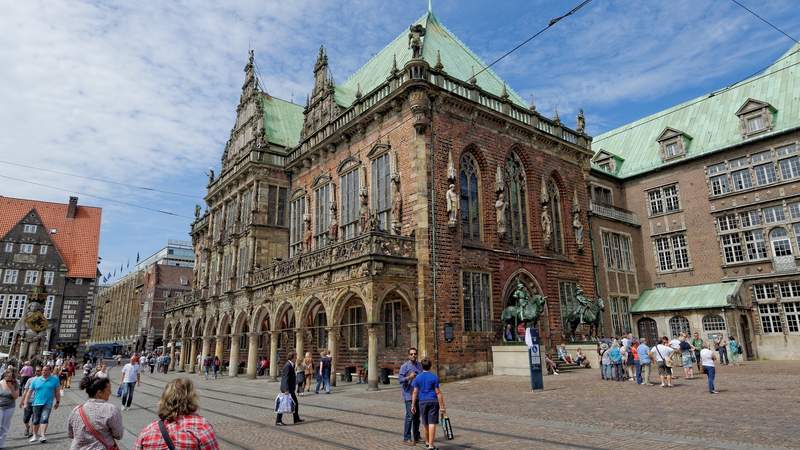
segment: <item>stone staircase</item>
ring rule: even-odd
[[[572,371],[575,370],[588,369],[585,367],[579,365],[575,363],[568,363],[564,361],[558,359],[556,354],[548,354],[549,358],[556,363],[557,369],[559,373]]]

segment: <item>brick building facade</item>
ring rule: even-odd
[[[798,107],[798,91],[794,85],[799,76],[800,46],[796,45],[761,74],[709,95],[676,106],[597,136],[592,145],[595,152],[590,188],[593,197],[592,235],[597,249],[601,296],[624,297],[629,301],[628,327],[638,334],[670,335],[679,330],[698,331],[706,338],[735,336],[744,346],[745,356],[775,359],[797,357],[800,340],[800,279],[796,263],[800,242],[800,111]],[[631,266],[625,270],[627,281],[624,292],[607,281],[617,277],[614,247],[602,252],[601,227],[630,236]],[[639,289],[630,288],[632,278]]]
[[[539,328],[548,347],[564,340],[560,307],[573,301],[577,286],[594,296],[591,245],[584,239],[589,203],[585,185],[591,154],[581,115],[576,131],[568,128],[557,118],[545,118],[524,102],[490,69],[472,72],[477,58],[429,12],[340,85],[333,82],[324,49],[320,49],[314,69],[314,87],[304,108],[278,99],[260,89],[250,55],[235,125],[224,152],[219,177],[210,174],[206,212],[193,223],[192,234],[197,258],[193,293],[167,302],[165,336],[191,350],[176,362],[179,369],[194,370],[196,354],[215,354],[254,375],[257,357],[269,356],[273,378],[289,349],[315,354],[324,347],[333,352],[336,372],[346,372],[369,362],[369,387],[377,387],[379,370],[397,371],[410,344],[432,357],[441,376],[454,378],[491,373],[491,345],[502,340],[500,315],[517,283],[548,298]]]

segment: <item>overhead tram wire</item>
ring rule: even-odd
[[[594,144],[618,135],[659,119],[668,115],[690,107],[712,98],[718,95],[726,92],[736,87],[742,86],[798,65],[800,61],[785,66],[768,73],[763,72],[784,60],[794,56],[800,51],[800,47],[766,66],[739,80],[723,88],[708,94],[689,103],[642,121],[601,138],[593,140]],[[798,40],[745,6],[740,3],[736,0],[730,0],[770,26],[796,43],[800,44]]]
[[[194,219],[194,217],[186,216],[162,209],[158,209],[132,203],[92,194],[71,189],[64,188],[22,179],[2,174],[0,174],[0,178],[5,178],[11,180],[43,187],[69,193],[75,193],[81,195],[122,205],[154,212],[171,216],[189,219]]]
[[[550,20],[546,26],[510,50],[493,61],[474,75],[474,78],[514,52],[539,36],[565,18],[574,14],[592,1],[593,0],[585,0],[566,13]]]
[[[2,160],[0,160],[0,164],[4,164],[19,167],[47,172],[72,177],[79,178],[127,187],[142,190],[177,196],[195,199],[201,199],[199,196],[182,193],[169,191],[156,188],[131,184],[103,178],[87,176],[83,175],[50,169]]]

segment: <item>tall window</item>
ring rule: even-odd
[[[783,304],[784,311],[786,319],[788,331],[792,333],[796,333],[800,332],[800,302],[787,302]]]
[[[711,187],[711,191],[712,195],[721,195],[729,192],[730,191],[727,174],[726,176],[725,174],[711,177],[710,181]]]
[[[486,273],[464,271],[462,274],[462,282],[464,305],[464,331],[488,331],[491,329],[489,315],[491,298],[489,280],[489,275]]]
[[[745,260],[740,238],[739,234],[735,233],[721,236],[724,258],[727,264],[742,262]]]
[[[10,319],[17,319],[21,318],[24,312],[26,306],[27,300],[27,295],[17,294],[10,294],[6,295],[6,299],[5,318]]]
[[[712,314],[704,316],[702,320],[703,330],[707,332],[710,331],[724,331],[726,328],[724,319],[720,315]]]
[[[752,180],[751,175],[749,169],[742,169],[731,173],[731,177],[733,185],[733,190],[741,190],[748,189],[752,187]]]
[[[330,202],[330,194],[331,184],[326,184],[315,189],[315,198],[314,207],[315,225],[314,234],[315,248],[320,248],[328,243],[328,232],[331,219]]]
[[[620,336],[632,332],[631,319],[629,312],[629,299],[626,297],[611,297],[611,315],[613,332],[615,336]]]
[[[250,217],[250,213],[252,209],[252,191],[249,189],[247,189],[241,193],[241,199],[240,215],[239,219],[241,224],[248,224]]]
[[[787,231],[781,227],[777,227],[770,231],[770,240],[774,256],[778,257],[783,256],[788,256],[792,255],[792,250]]]
[[[679,333],[685,333],[690,336],[690,330],[689,321],[685,317],[681,316],[673,316],[669,321],[671,336],[676,336],[681,334]]]
[[[774,163],[770,162],[768,163],[754,166],[753,169],[756,177],[756,181],[759,186],[775,182],[777,178],[776,175]]]
[[[48,249],[48,245],[40,245],[39,253],[40,255],[44,255],[47,254]]]
[[[383,313],[383,317],[385,333],[385,347],[398,347],[400,344],[402,317],[401,303],[399,300],[384,303]]]
[[[759,315],[761,320],[762,329],[765,334],[778,333],[783,333],[783,327],[781,322],[778,304],[774,303],[770,303],[766,304],[758,304]]]
[[[303,219],[305,214],[306,202],[306,196],[302,196],[290,202],[290,256],[294,256],[300,253],[302,249],[303,233],[304,223]]]
[[[800,176],[800,157],[796,156],[780,160],[779,163],[782,178],[785,180],[796,178]]]
[[[460,208],[462,231],[462,237],[467,240],[480,240],[480,220],[477,164],[473,156],[466,152],[461,158],[460,167]]]
[[[258,197],[259,209],[266,210],[266,221],[268,225],[281,226],[286,226],[286,214],[287,188],[273,185],[264,184],[260,184]]]
[[[16,269],[6,269],[3,278],[3,283],[6,284],[15,284],[17,283],[18,275],[19,271]]]
[[[680,210],[680,203],[678,185],[674,184],[672,185],[666,186],[648,191],[648,203],[650,215],[656,215],[664,213],[674,212]]]
[[[675,270],[681,270],[690,268],[690,264],[685,235],[681,234],[677,234],[672,236],[655,239],[654,243],[659,270],[663,272]]]
[[[349,348],[358,348],[363,347],[363,331],[365,319],[365,309],[361,306],[353,306],[348,309],[348,344]]]
[[[349,239],[355,237],[358,232],[359,206],[359,194],[360,188],[359,173],[359,168],[348,172],[340,177],[341,203],[341,226],[344,239]]]
[[[744,232],[747,254],[749,260],[758,260],[767,258],[767,254],[764,237],[764,234],[762,230],[753,230]]]
[[[621,271],[631,271],[633,267],[632,258],[630,251],[630,242],[628,236],[610,232],[603,232],[602,235],[604,250],[606,268]]]
[[[47,319],[52,319],[53,307],[54,307],[55,297],[54,295],[48,295],[46,299],[46,300],[44,308],[44,314]]]
[[[38,283],[39,272],[36,270],[26,270],[24,284],[29,285],[34,285]]]
[[[372,175],[372,207],[377,214],[378,226],[381,231],[388,231],[390,222],[391,200],[391,179],[390,154],[387,152],[372,161],[371,165]]]
[[[9,242],[6,242],[4,246],[4,251],[7,253],[13,252],[13,243]]]
[[[512,153],[510,157],[506,160],[506,188],[508,205],[506,209],[507,213],[507,237],[511,245],[515,247],[528,247],[528,224],[527,215],[526,182],[523,165],[516,155]]]
[[[549,199],[550,211],[553,234],[552,239],[554,253],[564,253],[562,218],[562,215],[559,190],[553,179],[548,181],[547,192]]]
[[[53,285],[54,278],[55,272],[53,271],[44,271],[44,285],[49,286]]]

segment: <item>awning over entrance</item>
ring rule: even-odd
[[[717,283],[671,288],[657,288],[644,291],[631,309],[632,314],[662,311],[704,309],[728,307],[734,306],[733,297],[740,289],[741,281],[726,283]]]

